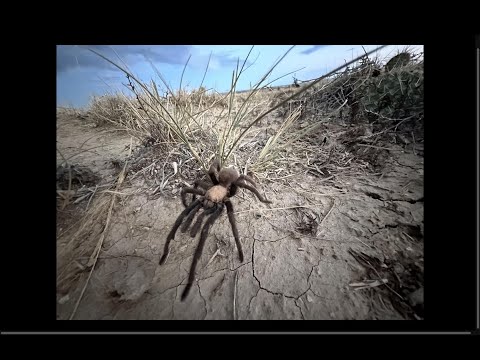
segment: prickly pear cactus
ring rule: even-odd
[[[394,68],[401,67],[406,65],[410,62],[411,58],[411,54],[407,52],[402,52],[393,57],[389,60],[385,66],[385,69],[387,72],[393,70]]]
[[[393,68],[391,71],[382,73],[378,76],[369,78],[358,91],[361,96],[360,102],[364,110],[368,112],[373,112],[388,118],[403,118],[423,112],[424,85],[423,64],[416,64],[407,66]]]

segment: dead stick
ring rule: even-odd
[[[95,195],[98,188],[98,185],[96,185],[95,189],[92,191],[94,192],[92,192],[86,207],[86,211],[89,207],[90,203],[92,199]]]
[[[335,205],[335,199],[333,198],[330,199],[333,201],[332,205],[330,209],[323,219],[322,219],[318,225],[319,227],[323,222],[329,215],[332,211]]]
[[[372,248],[374,247],[369,245],[357,238],[354,238],[366,246],[370,248]]]
[[[207,266],[213,261],[215,257],[219,254],[220,250],[218,247],[216,251],[213,255],[208,262],[205,267],[209,267]]]
[[[389,148],[378,146],[371,145],[365,144],[357,144],[358,146],[367,147],[378,149],[382,149],[390,151],[405,151],[402,149],[395,149]]]
[[[399,294],[388,285],[385,282],[384,285],[395,294],[403,301],[405,301],[405,299]],[[368,265],[372,268],[380,280],[380,281],[384,281],[383,280],[375,268],[367,261]]]

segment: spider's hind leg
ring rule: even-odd
[[[230,200],[226,200],[225,203],[227,210],[228,217],[231,225],[237,248],[239,256],[240,262],[243,262],[244,257],[243,256],[242,246],[241,245],[238,233],[238,229],[236,223],[234,215],[233,205]]]
[[[176,232],[178,228],[181,224],[184,219],[194,208],[200,204],[200,200],[196,200],[189,206],[179,215],[170,232],[167,237],[167,239],[164,248],[164,252],[160,260],[159,264],[162,265],[164,264],[169,254],[169,248],[170,242],[175,236]]]
[[[209,230],[211,226],[220,215],[223,210],[223,204],[216,205],[216,209],[213,213],[208,219],[202,229],[201,234],[200,240],[194,255],[191,266],[189,275],[188,282],[181,296],[181,301],[184,301],[190,290],[195,278],[195,271],[197,263],[202,253],[205,242],[208,235]]]

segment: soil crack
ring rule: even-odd
[[[199,281],[197,281],[197,285],[199,292],[200,297],[201,297],[204,303],[205,314],[203,318],[203,320],[205,319],[208,313],[206,301],[203,295],[202,295],[200,286]]]
[[[291,299],[298,300],[298,298],[304,295],[310,288],[309,279],[313,271],[314,266],[313,265],[307,280],[307,284],[309,284],[309,286],[307,290],[306,290],[300,295],[296,297],[279,292],[275,292],[268,289],[262,286],[260,281],[257,277],[255,273],[254,255],[255,251],[255,242],[257,241],[255,237],[253,237],[254,241],[252,247],[252,268],[253,276],[257,282],[259,286],[259,288],[267,292],[272,295],[278,295]]]
[[[294,301],[294,302],[296,306],[299,310],[301,315],[302,320],[305,320],[305,318],[301,308],[298,304],[298,302],[297,304],[298,299]]]

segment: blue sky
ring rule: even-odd
[[[144,82],[149,82],[152,78],[159,86],[161,82],[151,64],[153,64],[173,89],[178,89],[182,72],[185,64],[190,57],[183,79],[182,87],[198,88],[203,78],[206,66],[211,55],[209,67],[203,85],[223,93],[229,89],[233,71],[239,58],[242,63],[249,51],[252,45],[92,45],[91,47],[116,62],[126,64],[132,72]],[[125,93],[130,92],[123,84],[127,83],[125,75],[120,71],[114,68],[106,61],[90,51],[85,46],[57,45],[57,105],[81,107],[86,106],[91,96],[121,91]],[[316,78],[363,53],[363,48],[368,51],[377,47],[376,45],[345,45],[296,45],[275,69],[270,78],[272,80],[293,71],[296,72],[277,81],[271,85],[284,85],[293,83],[293,75],[301,81]],[[255,45],[248,59],[253,65],[242,75],[237,86],[237,90],[246,90],[263,76],[276,61],[289,49],[292,45]],[[391,45],[381,50],[378,55],[380,59],[388,59],[399,51],[404,49],[407,45]],[[423,46],[409,45],[408,47],[416,52],[423,52]]]

